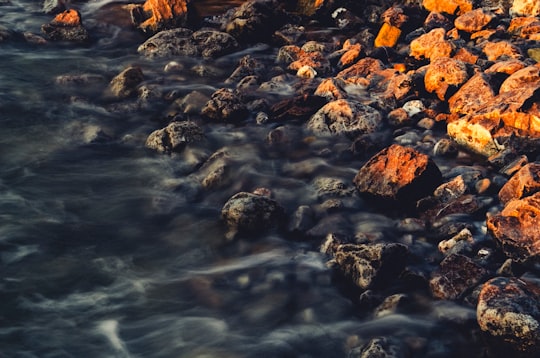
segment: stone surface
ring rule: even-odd
[[[355,177],[354,182],[360,193],[363,193],[383,199],[392,201],[397,200],[409,205],[416,200],[424,196],[430,195],[437,186],[441,183],[442,179],[441,173],[436,165],[428,156],[410,148],[397,145],[393,145],[384,149],[371,158],[359,171]]]
[[[533,96],[536,91],[540,88],[540,68],[536,66],[527,66],[511,74],[501,85],[499,91],[501,93],[515,91],[526,92],[526,94],[529,98]]]
[[[375,132],[382,125],[382,116],[380,112],[374,108],[351,100],[341,99],[328,103],[312,116],[307,124],[307,128],[317,135],[324,136],[340,134],[344,134],[352,139],[361,134],[370,133]]]
[[[394,47],[397,43],[400,37],[402,32],[400,28],[392,25],[385,22],[382,25],[375,40],[374,45],[376,47]]]
[[[189,0],[146,0],[143,6],[143,11],[149,16],[138,26],[145,31],[150,32],[156,32],[161,30],[185,25],[187,21],[188,7]]]
[[[527,357],[537,356],[540,352],[540,288],[535,285],[513,277],[495,277],[483,285],[478,298],[477,311],[477,320],[480,327],[491,338],[492,348],[502,356],[507,355]]]
[[[66,4],[64,0],[45,0],[43,3],[43,12],[46,14],[57,14],[62,12],[66,10]]]
[[[427,91],[431,93],[436,93],[439,99],[444,100],[462,85],[469,79],[468,69],[466,63],[450,58],[440,58],[432,61],[427,70],[424,79],[424,84]]]
[[[201,128],[193,122],[187,121],[185,122],[172,122],[166,127],[152,132],[148,137],[145,143],[146,147],[163,153],[181,152],[187,144],[192,143],[199,142],[204,139],[204,134]]]
[[[464,114],[471,114],[475,113],[480,109],[486,106],[486,104],[493,102],[497,94],[495,90],[490,83],[492,79],[488,74],[482,73],[481,72],[476,74],[458,89],[456,93],[449,98],[448,102],[449,108],[451,113]]]
[[[508,41],[503,40],[501,41],[491,42],[487,42],[482,49],[484,53],[489,61],[496,61],[503,56],[507,59],[520,59],[523,57],[520,48]]]
[[[43,34],[50,40],[55,41],[66,41],[80,43],[86,43],[90,41],[90,36],[86,28],[82,25],[82,21],[80,13],[73,9],[69,9],[57,14],[51,23],[42,25],[41,29]]]
[[[510,200],[521,199],[540,191],[540,163],[531,163],[527,164],[511,177],[509,181],[502,187],[498,194],[500,201],[504,204],[508,203]]]
[[[500,213],[488,215],[487,222],[486,221],[488,230],[507,256],[518,262],[528,262],[526,261],[538,262],[540,258],[540,192],[537,192],[522,199],[509,201]]]
[[[488,157],[497,153],[504,148],[495,139],[494,134],[501,125],[501,119],[491,118],[481,115],[469,115],[452,121],[447,124],[447,134],[461,146],[471,151],[482,155]]]
[[[428,59],[432,61],[441,58],[446,58],[450,57],[454,49],[454,45],[446,39],[446,30],[443,28],[436,28],[422,35],[410,42],[410,55],[417,59]]]
[[[455,27],[459,30],[471,33],[479,31],[485,28],[496,16],[492,13],[482,8],[469,11],[464,13],[458,17],[454,20]]]
[[[233,11],[232,15],[221,28],[221,30],[227,32],[241,42],[255,43],[261,41],[267,41],[273,34],[277,30],[283,26],[287,16],[282,12],[277,0],[248,0]]]
[[[246,192],[240,192],[231,197],[224,205],[221,212],[221,216],[228,228],[227,238],[231,239],[238,235],[262,234],[269,229],[276,228],[284,223],[284,209],[274,200],[265,196],[258,195]]]
[[[474,0],[450,0],[446,1],[434,0],[423,0],[422,4],[425,9],[429,11],[446,13],[450,15],[458,15],[463,14],[472,10],[474,6]]]
[[[365,344],[363,346],[352,349],[349,353],[348,358],[404,358],[409,356],[409,352],[405,345],[388,337],[376,337],[371,339]]]
[[[478,264],[468,257],[463,255],[454,254],[450,254],[441,262],[438,270],[434,272],[430,281],[430,286],[433,296],[440,299],[455,300],[478,285],[488,272]]]
[[[540,3],[536,0],[514,0],[510,9],[510,14],[512,17],[525,16],[540,16]]]
[[[331,66],[329,60],[322,53],[317,51],[311,52],[307,52],[303,51],[300,55],[298,59],[294,61],[289,64],[288,69],[295,72],[299,71],[303,67],[308,66],[314,69],[317,73],[322,74],[328,74],[331,70]]]
[[[143,73],[140,67],[128,67],[119,74],[112,79],[107,90],[108,94],[113,97],[117,99],[124,99],[136,96],[138,92],[138,87],[144,79]]]
[[[216,91],[212,94],[211,98],[202,109],[201,113],[205,116],[211,119],[234,122],[242,121],[247,117],[248,113],[246,106],[241,101],[237,95],[232,89],[222,88]]]

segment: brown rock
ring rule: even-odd
[[[211,98],[202,109],[201,113],[208,118],[219,120],[236,122],[244,120],[248,113],[246,106],[241,102],[237,94],[232,89],[222,88],[216,91],[212,94]]]
[[[441,183],[442,179],[441,173],[435,163],[431,161],[429,157],[411,148],[403,147],[395,144],[384,149],[371,158],[358,172],[354,179],[354,182],[359,192],[383,199],[385,201],[393,201],[397,200],[409,204],[424,196],[430,195],[437,186]]]
[[[459,30],[471,33],[479,31],[483,29],[495,18],[494,14],[484,9],[481,8],[470,11],[464,13],[456,18],[454,22],[455,27]]]
[[[499,192],[499,198],[504,205],[511,200],[518,199],[528,196],[540,191],[540,163],[530,163],[527,164],[511,177],[511,179],[503,186]]]
[[[515,72],[506,79],[501,85],[499,91],[500,93],[509,92],[515,90],[523,91],[528,93],[530,98],[540,86],[540,68],[536,66],[529,66],[519,70]]]
[[[317,52],[307,52],[301,53],[300,57],[296,60],[289,64],[288,69],[296,72],[303,67],[308,66],[314,69],[317,73],[321,74],[325,74],[331,72],[331,66],[329,60],[321,52],[315,51]]]
[[[497,352],[497,356],[510,356],[531,357],[540,355],[540,288],[533,284],[514,277],[495,277],[483,285],[478,298],[477,311],[477,321],[482,331],[486,332],[491,339],[492,349]]]
[[[525,67],[525,64],[521,61],[517,59],[511,59],[504,61],[500,61],[492,65],[492,66],[485,70],[485,73],[505,73],[509,75],[510,75]]]
[[[150,134],[146,141],[146,147],[164,153],[178,152],[182,151],[187,144],[201,141],[204,137],[204,134],[201,128],[193,122],[185,121],[187,122],[172,122],[167,127],[155,131]]]
[[[51,23],[52,25],[61,26],[73,27],[82,25],[81,17],[79,12],[73,9],[71,9],[63,12],[55,16],[55,17]]]
[[[452,22],[447,15],[437,12],[433,11],[429,13],[424,22],[424,29],[429,32],[430,31],[437,28],[442,28],[446,31],[448,31],[454,27]]]
[[[509,201],[500,214],[493,215],[489,215],[487,221],[487,229],[500,245],[507,256],[518,262],[533,261],[537,262],[540,257],[540,191],[522,199]]]
[[[354,44],[350,46],[349,46],[340,58],[338,65],[341,68],[347,67],[351,65],[360,58],[363,49],[362,48],[361,44]]]
[[[488,60],[493,61],[497,61],[500,57],[505,56],[509,58],[520,59],[523,57],[519,48],[515,45],[508,41],[499,41],[497,42],[489,42],[484,46],[483,50]]]
[[[435,60],[429,65],[424,78],[424,82],[426,90],[431,93],[435,92],[440,100],[445,100],[449,90],[449,89],[458,87],[465,83],[469,78],[468,69],[465,63],[451,58],[440,58]]]
[[[331,101],[339,99],[343,99],[347,97],[347,95],[344,89],[344,82],[336,78],[327,78],[322,81],[317,88],[314,93],[316,96],[320,96],[325,98]]]
[[[432,11],[446,13],[452,15],[460,15],[472,10],[474,5],[474,0],[450,0],[446,1],[434,0],[423,0],[422,6],[427,10]]]
[[[476,112],[481,108],[485,107],[486,104],[494,101],[496,94],[490,83],[491,76],[480,72],[471,77],[448,101],[449,108],[451,113],[464,114],[472,114]]]
[[[90,36],[86,28],[82,26],[82,22],[80,14],[78,11],[71,9],[63,12],[57,15],[56,16],[51,23],[42,25],[41,30],[49,40],[58,41],[69,41],[79,43],[85,43],[90,40]]]
[[[143,30],[153,32],[169,27],[173,27],[181,25],[184,25],[187,19],[187,13],[188,9],[187,6],[190,0],[146,0],[143,6],[144,11],[150,14],[150,17],[140,24],[140,26]]]
[[[485,269],[475,262],[469,257],[457,254],[449,254],[440,264],[439,269],[435,272],[430,280],[430,286],[433,296],[440,299],[453,300],[460,298],[463,294],[477,286],[488,273]]]
[[[432,61],[439,58],[445,58],[450,57],[454,49],[454,45],[446,40],[446,30],[443,28],[436,28],[410,42],[410,55],[418,59],[426,58]]]
[[[514,0],[510,9],[510,14],[512,17],[525,16],[536,16],[540,15],[540,3],[536,0]]]
[[[297,4],[297,8],[298,12],[302,14],[307,16],[311,16],[315,14],[316,11],[322,7],[325,1],[326,0],[298,0]]]
[[[342,71],[337,74],[336,78],[344,80],[347,82],[351,82],[356,83],[358,78],[366,78],[371,74],[380,71],[384,69],[384,64],[379,60],[371,57],[367,57],[360,60],[353,65]]]
[[[131,66],[127,68],[118,75],[112,79],[109,85],[108,89],[108,93],[115,98],[120,99],[125,99],[131,97],[136,96],[138,92],[138,85],[144,80],[144,76],[142,70],[138,67]]]
[[[453,57],[456,60],[471,64],[476,64],[479,58],[479,56],[473,53],[467,49],[465,48],[459,48],[455,53]]]
[[[377,47],[394,47],[397,43],[401,34],[401,29],[395,26],[389,24],[385,22],[382,25],[376,38],[375,37],[374,46]]]

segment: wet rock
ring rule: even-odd
[[[284,223],[284,209],[275,201],[267,197],[246,192],[240,192],[231,197],[224,205],[221,212],[221,216],[228,228],[226,236],[230,240],[237,235],[252,234],[260,234],[271,228],[276,228]]]
[[[205,116],[211,119],[232,122],[238,122],[243,120],[247,117],[248,113],[246,106],[241,101],[237,94],[232,89],[222,88],[216,91],[212,94],[211,98],[202,109],[201,113]]]
[[[137,51],[144,56],[152,58],[155,57],[164,57],[183,56],[188,57],[193,56],[197,56],[199,53],[198,49],[191,40],[192,30],[184,28],[176,28],[174,29],[161,31],[150,38],[138,47]]]
[[[240,59],[239,63],[237,67],[227,79],[224,83],[230,84],[239,82],[243,79],[249,76],[254,76],[255,78],[264,77],[266,69],[264,65],[258,60],[249,55],[246,55]]]
[[[146,147],[163,153],[181,152],[187,144],[192,143],[199,142],[204,139],[204,134],[201,128],[193,122],[187,121],[185,122],[172,122],[166,127],[152,132],[148,137],[146,141]]]
[[[496,154],[505,147],[497,142],[495,135],[501,124],[500,119],[490,117],[482,115],[469,115],[456,120],[449,122],[447,126],[447,134],[461,146],[469,150],[487,157]]]
[[[316,95],[324,98],[330,101],[347,98],[347,94],[344,89],[345,83],[337,78],[327,78],[322,81],[317,88],[314,93]]]
[[[42,25],[41,29],[46,38],[53,41],[66,41],[80,43],[86,43],[90,40],[90,36],[87,30],[82,24],[82,20],[79,12],[73,9],[71,9],[60,13],[55,17],[51,23]]]
[[[438,270],[433,275],[430,281],[430,286],[433,296],[440,299],[455,300],[459,298],[468,291],[476,287],[489,272],[465,255],[451,254],[442,261]]]
[[[447,1],[429,0],[423,0],[422,4],[425,9],[429,11],[445,13],[451,15],[458,15],[463,14],[472,10],[474,6],[474,0],[451,0]]]
[[[435,60],[439,58],[446,58],[450,57],[454,49],[454,45],[446,39],[446,30],[443,28],[436,28],[410,42],[410,56],[420,60],[423,59]]]
[[[409,298],[406,294],[395,294],[385,298],[381,304],[375,308],[374,313],[373,312],[374,317],[379,318],[392,314],[396,314],[399,310],[407,305]]]
[[[344,68],[349,66],[355,63],[363,54],[363,48],[361,44],[357,43],[355,43],[343,48],[344,52],[345,51],[338,61],[338,67],[340,68]]]
[[[307,66],[312,68],[318,73],[322,75],[327,74],[331,71],[331,66],[329,60],[320,52],[316,51],[314,52],[301,52],[298,59],[290,63],[288,67],[287,66],[288,70],[296,72],[302,68]]]
[[[424,196],[430,195],[433,191],[442,181],[442,175],[435,163],[426,155],[419,152],[411,148],[395,145],[384,149],[371,158],[358,172],[354,179],[355,184],[360,193],[366,194],[383,200],[392,202],[397,200],[407,205],[411,205],[415,201]]]
[[[316,113],[312,116],[307,124],[307,128],[317,135],[324,136],[340,134],[344,134],[352,139],[362,134],[375,132],[382,125],[382,116],[380,112],[374,108],[352,100],[341,99],[329,103],[324,106]]]
[[[454,92],[457,88],[465,83],[469,79],[469,75],[467,66],[464,62],[449,58],[438,58],[440,59],[433,60],[427,69],[424,79],[424,84],[427,91],[431,93],[436,93],[439,99],[444,100]]]
[[[491,83],[491,78],[489,74],[481,73],[477,73],[472,77],[462,86],[458,90],[448,101],[449,108],[451,113],[464,114],[470,114],[475,113],[480,109],[486,106],[486,104],[493,102],[497,94]]]
[[[177,111],[183,114],[199,114],[210,99],[209,97],[201,92],[197,91],[192,91],[185,96],[174,101],[173,105],[171,109],[173,113]]]
[[[502,203],[505,204],[514,199],[521,199],[540,191],[540,163],[530,163],[527,164],[511,177],[509,181],[503,186],[499,192],[499,198]]]
[[[340,79],[352,84],[357,84],[361,78],[366,78],[371,74],[376,73],[384,69],[384,64],[380,60],[370,57],[366,57],[358,61],[353,65],[341,71],[337,74],[336,78]]]
[[[190,40],[195,44],[201,56],[205,58],[216,58],[230,53],[238,48],[238,44],[235,38],[228,34],[227,33],[213,30],[200,30],[193,33]]]
[[[510,9],[510,14],[512,17],[525,16],[536,16],[540,15],[540,2],[533,0],[514,0]]]
[[[478,299],[477,312],[477,320],[480,327],[490,338],[493,351],[500,355],[508,355],[524,357],[530,357],[540,355],[540,288],[534,284],[515,278],[497,277],[490,280],[483,285]]]
[[[107,94],[117,99],[124,99],[136,96],[138,93],[138,87],[144,79],[143,71],[138,67],[128,67],[110,81],[107,91]]]
[[[384,12],[381,16],[383,23],[376,38],[375,37],[374,46],[377,47],[394,47],[397,43],[400,37],[402,32],[401,27],[410,19],[402,6],[392,6]]]
[[[487,220],[487,226],[488,230],[507,256],[518,262],[532,261],[537,262],[540,258],[540,191],[522,199],[509,201],[504,208],[499,214],[489,214]]]
[[[341,7],[332,12],[331,16],[333,20],[337,27],[341,30],[348,31],[352,31],[359,30],[365,22],[364,20],[355,14],[355,12],[350,10],[343,7]]]
[[[449,239],[440,241],[438,245],[438,250],[443,254],[447,256],[451,254],[471,253],[472,249],[472,245],[475,241],[473,236],[471,232],[467,227],[460,231],[460,232]]]
[[[354,188],[350,187],[347,183],[342,180],[338,178],[324,177],[320,177],[313,182],[313,186],[319,198],[336,197],[344,197],[351,196],[354,192]]]
[[[43,12],[50,15],[51,14],[55,15],[62,12],[66,10],[66,4],[64,0],[45,0],[43,3]]]
[[[241,42],[264,42],[270,39],[275,31],[282,27],[286,21],[287,17],[281,9],[277,0],[248,0],[234,10],[231,16],[222,27],[221,30],[226,32],[233,36]]]
[[[396,342],[388,337],[377,337],[373,338],[363,346],[352,349],[349,353],[348,358],[404,358],[409,356],[409,352],[404,345],[399,342]]]
[[[144,20],[138,25],[142,30],[148,32],[155,32],[166,29],[176,27],[183,26],[187,23],[188,7],[189,0],[146,0],[142,8]]]
[[[364,290],[371,288],[375,288],[393,279],[396,279],[403,270],[407,261],[408,249],[404,244],[392,243],[362,244],[343,244],[333,235],[329,235],[321,247],[321,251],[328,254],[332,257],[331,263],[336,265],[338,269],[358,287]]]
[[[486,9],[481,8],[466,12],[458,17],[456,19],[454,23],[456,28],[459,30],[471,33],[479,31],[485,28],[495,17],[495,15]]]
[[[293,233],[297,233],[304,234],[311,228],[315,225],[315,215],[313,211],[308,205],[303,205],[298,207],[292,216],[290,220],[288,230]]]

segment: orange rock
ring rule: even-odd
[[[345,67],[352,65],[354,62],[358,60],[361,55],[362,51],[362,46],[359,44],[356,44],[348,46],[347,50],[341,57],[338,63],[338,66],[342,68]]]
[[[324,0],[298,0],[297,11],[301,14],[308,16],[310,16],[314,15],[316,11],[320,8],[321,8],[324,3]]]
[[[482,30],[486,26],[495,18],[494,14],[486,10],[482,9],[474,9],[476,10],[469,11],[463,14],[456,18],[454,22],[455,27],[459,30],[471,33]]]
[[[512,59],[510,60],[504,61],[500,61],[496,63],[487,69],[486,68],[485,73],[505,73],[509,75],[510,75],[521,69],[525,67],[525,64],[521,61],[516,59]]]
[[[540,15],[540,2],[537,0],[514,0],[510,9],[510,14],[512,17],[527,16],[536,16]]]
[[[460,15],[472,10],[474,5],[474,0],[448,0],[444,1],[438,0],[423,0],[423,6],[426,10],[430,11],[446,13],[452,15]]]
[[[425,89],[432,94],[434,91],[441,100],[445,100],[449,87],[458,87],[465,83],[468,80],[469,76],[466,64],[464,62],[449,58],[440,58],[433,61],[428,67],[424,79]]]
[[[367,57],[360,60],[353,65],[346,69],[338,73],[336,77],[344,80],[348,82],[350,80],[354,81],[356,78],[360,77],[365,78],[369,75],[376,72],[381,71],[384,67],[383,63],[379,60],[371,57]]]
[[[317,88],[314,93],[316,96],[320,96],[330,100],[344,99],[348,96],[343,88],[344,84],[343,82],[337,79],[331,78],[327,78],[322,81]]]
[[[82,24],[81,17],[78,11],[74,10],[75,9],[71,9],[63,12],[57,15],[56,16],[51,23],[53,25],[71,27],[81,26]]]
[[[401,31],[398,27],[391,25],[387,23],[383,23],[383,24],[374,42],[374,47],[392,47],[396,45],[400,36],[401,36]]]
[[[533,28],[537,28],[540,24],[540,20],[536,17],[514,17],[511,21],[507,31],[512,34],[516,36],[523,36],[524,29]],[[530,32],[530,30],[526,32]]]
[[[526,89],[531,91],[531,97],[540,86],[540,68],[533,66],[528,66],[517,71],[508,77],[501,85],[500,89],[500,93],[509,92],[509,91],[518,90],[522,91]]]
[[[318,74],[324,74],[330,72],[331,68],[330,62],[328,60],[321,52],[316,51],[314,52],[307,52],[297,60],[289,64],[288,69],[297,72],[301,67],[308,66],[314,69]]]
[[[501,113],[500,116],[505,125],[515,128],[522,131],[521,135],[532,137],[540,137],[540,117],[529,113],[525,113],[516,111]]]
[[[449,136],[461,146],[466,148],[474,152],[488,157],[499,152],[502,149],[495,140],[494,135],[501,126],[501,120],[497,117],[494,118],[487,115],[467,115],[456,120],[450,121],[447,125],[447,132]]]
[[[492,61],[496,61],[502,56],[506,56],[510,58],[520,59],[523,57],[519,48],[510,42],[506,41],[500,41],[496,42],[489,42],[484,46],[483,51],[486,55],[488,60]]]
[[[455,55],[452,57],[456,60],[458,60],[466,63],[475,64],[477,63],[479,56],[474,54],[467,49],[465,48],[460,48],[460,49],[456,51]]]
[[[471,40],[480,40],[478,39],[485,40],[489,40],[495,36],[498,32],[496,29],[484,29],[486,30],[482,30],[472,33],[470,37]]]
[[[451,113],[466,114],[473,114],[490,102],[494,100],[496,95],[495,91],[490,84],[490,76],[483,73],[477,73],[462,86],[448,101],[449,108]]]
[[[446,40],[446,30],[443,28],[436,28],[412,41],[410,44],[410,55],[418,59],[426,58],[432,61],[438,58],[450,57],[455,47],[450,42]]]
[[[145,21],[139,26],[144,30],[148,30],[155,31],[164,26],[166,26],[170,23],[174,23],[178,18],[185,17],[188,11],[187,6],[189,0],[146,0],[143,6],[144,11],[151,13],[151,17]]]
[[[500,201],[504,204],[508,203],[511,200],[520,199],[540,191],[540,163],[529,163],[523,167],[516,173],[509,180],[501,189],[498,194]]]

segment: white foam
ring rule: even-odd
[[[98,332],[103,335],[107,338],[114,349],[119,353],[121,357],[130,357],[130,355],[125,344],[120,337],[118,333],[118,321],[111,319],[109,320],[105,320],[100,322],[97,327]]]

